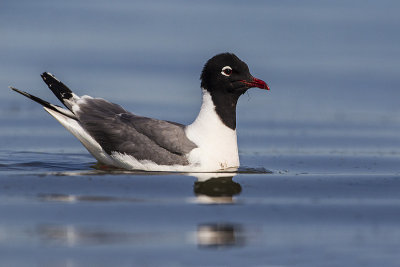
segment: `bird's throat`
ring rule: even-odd
[[[215,106],[215,110],[217,114],[225,125],[233,130],[237,129],[236,128],[236,110],[237,102],[239,98],[240,94],[232,93],[223,93],[216,91],[218,92],[212,92],[211,94],[212,100]]]

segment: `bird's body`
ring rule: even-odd
[[[252,77],[248,71],[247,65],[232,54],[225,53],[216,56],[209,60],[205,66],[201,77],[202,83],[203,101],[199,114],[192,124],[186,126],[177,123],[138,116],[127,111],[120,106],[99,98],[93,98],[89,96],[79,97],[61,82],[49,73],[43,73],[42,77],[48,86],[67,109],[49,103],[41,99],[14,88],[12,89],[39,103],[84,145],[87,150],[102,164],[127,169],[154,171],[178,171],[199,172],[220,171],[239,167],[239,161],[236,130],[236,104],[239,96],[251,87],[269,89],[267,85],[262,81]],[[243,79],[228,80],[236,70]],[[215,67],[219,73],[213,74]],[[229,66],[229,71],[223,69]]]

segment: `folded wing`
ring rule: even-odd
[[[184,165],[188,164],[186,154],[197,146],[186,137],[184,130],[185,126],[171,122],[138,116],[128,112],[118,105],[109,102],[103,99],[85,97],[76,103],[79,108],[73,107],[74,112],[83,128],[96,140],[107,153],[111,155],[116,152],[130,155],[139,160],[149,160],[162,165]]]
[[[20,90],[12,88],[15,91],[27,97],[40,104],[54,117],[75,136],[80,140],[89,151],[99,160],[106,164],[112,163],[112,155],[116,153],[129,155],[133,157],[137,160],[148,160],[160,165],[186,165],[189,163],[185,155],[197,146],[185,136],[184,125],[171,122],[138,116],[128,112],[120,106],[99,98],[94,98],[87,96],[80,97],[73,93],[69,88],[51,74],[46,72],[41,75],[44,81],[56,96],[68,109],[65,109],[59,106],[51,104],[37,97]]]

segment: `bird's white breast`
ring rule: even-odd
[[[186,136],[198,146],[188,154],[189,163],[195,165],[202,171],[213,171],[230,168],[237,168],[239,165],[239,161],[236,131],[226,126],[216,112],[214,103],[213,103],[211,95],[205,90],[203,90],[203,101],[199,115],[193,123],[187,126],[186,131]]]

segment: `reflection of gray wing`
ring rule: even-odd
[[[138,116],[128,112],[118,105],[114,104],[102,99],[94,99],[88,98],[80,104],[76,114],[80,123],[88,132],[103,148],[108,153],[116,152],[125,153],[134,157],[139,160],[150,160],[158,164],[167,165],[179,164],[184,165],[188,164],[185,155],[197,146],[187,138],[184,131],[184,126],[179,124]]]

